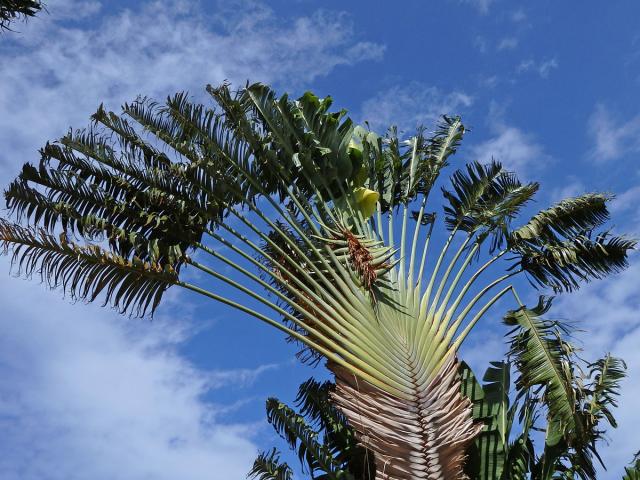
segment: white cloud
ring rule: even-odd
[[[533,135],[525,132],[519,128],[506,123],[504,119],[504,112],[495,103],[490,106],[488,123],[493,133],[492,137],[487,140],[475,145],[471,149],[471,157],[485,164],[493,159],[502,163],[506,168],[523,176],[529,171],[538,169],[549,161],[549,155],[545,153],[543,147],[537,143]]]
[[[481,53],[486,53],[488,49],[488,43],[486,38],[480,35],[477,35],[473,40],[473,46]]]
[[[536,61],[532,59],[528,59],[521,62],[516,68],[516,72],[520,74],[530,72],[537,73],[540,77],[544,79],[548,78],[552,70],[559,68],[559,63],[555,57],[540,61]]]
[[[479,13],[484,14],[488,13],[491,6],[496,0],[459,0],[461,3],[470,5],[477,9]]]
[[[481,87],[491,89],[495,88],[500,82],[500,78],[496,75],[491,75],[489,76],[479,76],[478,82]]]
[[[81,1],[75,0],[58,0],[46,4],[46,8],[47,14],[52,14],[57,19],[73,20],[77,21],[96,14],[102,10],[102,4],[97,0],[85,0]],[[42,15],[37,17],[39,21],[49,22],[49,15]]]
[[[549,157],[544,151],[542,146],[537,143],[532,135],[524,132],[519,128],[505,125],[501,125],[495,129],[496,135],[486,141],[472,147],[472,154],[474,158],[483,163],[487,163],[494,159],[502,163],[508,169],[517,173],[522,174],[527,171],[534,170],[539,168],[548,161]]]
[[[597,162],[604,162],[617,159],[629,153],[636,153],[640,152],[640,114],[626,120],[615,117],[608,108],[601,104],[598,104],[589,119],[588,124],[588,132],[591,137],[594,144],[590,152],[590,157]]]
[[[586,193],[587,191],[583,183],[574,176],[569,176],[565,179],[559,178],[557,179],[562,182],[560,187],[553,189],[550,196],[550,200],[554,203],[569,197],[574,197]]]
[[[516,49],[519,43],[518,39],[514,37],[505,37],[498,43],[497,48],[498,51],[509,50],[511,50]]]
[[[196,2],[147,2],[114,14],[93,18],[97,25],[88,30],[64,19],[71,4],[81,10],[86,3],[66,1],[61,13],[54,4],[50,6],[51,15],[25,25],[22,33],[5,38],[0,46],[0,140],[4,146],[0,160],[6,170],[10,163],[18,164],[46,141],[64,134],[69,126],[84,126],[101,101],[116,110],[122,102],[131,100],[140,93],[160,99],[177,91],[186,90],[200,95],[207,83],[217,84],[228,78],[239,85],[248,80],[274,82],[286,87],[296,86],[326,74],[338,65],[348,65],[364,60],[381,58],[384,48],[378,44],[354,41],[353,25],[344,14],[323,12],[285,22],[260,3],[242,2],[241,14],[213,17]]]
[[[241,369],[226,370],[213,372],[209,375],[211,388],[219,388],[230,385],[237,387],[250,385],[255,382],[258,377],[266,372],[272,371],[277,369],[281,366],[278,364],[265,364],[252,369],[245,368]]]
[[[418,82],[412,82],[407,85],[399,86],[394,86],[382,92],[367,100],[362,104],[360,117],[363,121],[367,120],[374,130],[383,131],[395,124],[399,129],[409,132],[419,125],[431,126],[443,114],[455,115],[463,113],[473,102],[472,97],[461,91],[444,92],[436,87],[428,86]]]
[[[180,354],[180,343],[194,334],[186,322],[174,317],[171,324],[156,320],[153,324],[123,320],[109,311],[81,305],[71,306],[36,283],[9,279],[7,261],[0,261],[0,301],[3,311],[0,321],[0,447],[0,478],[8,480],[157,479],[244,478],[257,450],[251,440],[257,426],[224,422],[227,412],[241,404],[217,405],[203,398],[216,398],[215,388],[246,385],[275,368],[272,364],[252,369],[206,372],[197,368]],[[291,88],[328,73],[335,67],[382,56],[382,46],[355,40],[351,21],[344,14],[323,12],[283,21],[262,2],[221,2],[217,10],[205,13],[196,2],[181,1],[133,3],[131,8],[110,13],[107,2],[64,0],[47,4],[50,14],[24,24],[20,33],[3,38],[0,47],[0,181],[5,186],[25,161],[37,161],[37,148],[65,133],[69,126],[82,127],[101,101],[113,109],[141,93],[160,99],[181,89],[201,93],[205,84],[229,80],[241,85],[247,78]]]
[[[5,275],[0,278],[0,300],[4,309],[0,329],[0,425],[3,432],[0,444],[4,453],[0,461],[0,478],[11,480],[135,479],[194,479],[243,478],[257,450],[251,440],[252,424],[226,424],[223,417],[229,406],[211,404],[201,398],[214,388],[250,382],[273,366],[260,367],[253,371],[206,372],[196,368],[178,354],[179,344],[191,334],[185,321],[158,319],[152,323],[140,320],[124,319],[109,310],[61,302],[59,293],[46,291],[39,285],[9,278]],[[7,272],[4,259],[0,265]]]
[[[505,340],[504,334],[506,330],[494,329],[490,329],[486,322],[484,325],[478,327],[462,345],[460,351],[460,358],[469,365],[476,376],[480,379],[482,378],[491,361],[500,361],[505,359],[508,349],[508,344]],[[495,308],[494,312],[504,312],[504,308]],[[486,320],[492,319],[492,315],[488,315]]]
[[[527,19],[527,15],[524,10],[521,8],[517,10],[510,16],[512,21],[517,23],[522,22]]]

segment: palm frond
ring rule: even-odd
[[[591,193],[575,197],[564,199],[547,209],[541,211],[532,217],[527,224],[514,231],[511,237],[513,241],[534,241],[538,239],[543,242],[557,242],[560,237],[569,238],[594,229],[604,224],[610,217],[606,202],[611,200],[613,196],[599,193]]]
[[[516,389],[521,393],[536,387],[544,388],[544,400],[549,410],[549,424],[562,433],[576,428],[575,416],[576,400],[573,385],[573,375],[569,358],[574,348],[562,338],[563,327],[559,322],[541,318],[550,309],[552,299],[541,296],[537,305],[532,308],[523,307],[508,312],[504,319],[505,324],[514,328],[511,332],[511,345],[509,356],[513,359],[519,373],[516,383]]]
[[[622,271],[628,266],[628,252],[636,248],[637,240],[618,236],[612,236],[607,232],[596,234],[595,238],[590,234],[582,234],[561,242],[534,245],[530,242],[515,247],[513,252],[519,255],[520,259],[516,265],[528,274],[535,284],[539,286],[549,286],[556,292],[576,290],[579,286],[581,281],[587,282],[593,279],[601,279],[608,275]]]
[[[634,249],[637,241],[619,236],[612,236],[607,232],[595,233],[595,229],[603,225],[610,218],[606,203],[613,197],[603,194],[586,194],[581,196],[563,200],[550,208],[537,213],[527,224],[511,233],[508,238],[510,249],[518,258],[518,262],[512,267],[524,269],[537,286],[550,286],[555,292],[577,290],[580,282],[598,279],[626,268],[628,251]]]
[[[493,362],[484,375],[485,386],[480,385],[472,371],[465,363],[461,364],[460,373],[462,380],[462,392],[473,404],[472,418],[483,423],[483,428],[473,444],[468,450],[469,458],[465,465],[465,471],[470,478],[476,478],[480,480],[491,480],[501,478],[508,450],[509,433],[512,420],[509,416],[509,402],[508,395],[510,378],[509,373],[509,364],[505,362]]]
[[[559,478],[577,478],[593,480],[597,477],[593,459],[602,462],[597,452],[596,443],[602,436],[597,427],[598,420],[587,410],[594,393],[585,388],[573,346],[562,337],[569,330],[559,322],[540,318],[550,309],[551,299],[541,296],[538,305],[531,309],[525,307],[509,312],[505,318],[505,324],[515,327],[512,331],[510,356],[514,358],[520,375],[516,382],[516,388],[520,397],[538,399],[546,408],[547,421],[544,450],[537,463],[533,466],[534,476],[544,479]],[[525,402],[524,408],[530,409],[530,402]],[[612,377],[611,388],[616,381]]]
[[[640,452],[635,455],[634,461],[631,466],[625,467],[625,475],[623,476],[623,480],[640,480]]]
[[[65,147],[48,144],[42,151],[42,158],[38,168],[26,164],[17,180],[13,182],[5,193],[8,208],[16,217],[54,232],[59,229],[91,239],[104,237],[117,254],[127,256],[133,252],[141,258],[155,261],[171,256],[170,251],[176,248],[184,252],[201,238],[206,225],[221,214],[219,204],[203,196],[193,184],[185,182],[179,165],[169,165],[163,169],[155,169],[136,157],[118,161],[111,146],[95,134],[78,132],[61,139]],[[153,252],[138,248],[152,241],[158,245],[160,258],[153,258]]]
[[[318,440],[318,433],[309,426],[303,416],[299,415],[286,405],[271,397],[266,403],[267,419],[277,432],[286,440],[290,447],[296,452],[301,463],[307,467],[310,474],[315,477],[317,472],[323,472],[328,480],[353,479],[350,473],[342,470],[340,463],[334,458],[329,448]]]
[[[408,197],[418,193],[427,197],[438,179],[442,170],[448,165],[449,157],[455,154],[462,141],[465,132],[465,128],[461,121],[460,117],[451,117],[444,115],[432,136],[425,136],[423,141],[417,141],[417,150],[423,154],[419,156],[415,166],[414,183],[408,190]],[[420,134],[419,139],[423,138]]]
[[[535,452],[533,444],[529,437],[522,435],[512,443],[508,449],[508,454],[505,461],[505,469],[503,472],[503,478],[506,480],[525,480],[529,478],[529,472],[535,469]]]
[[[306,418],[308,422],[323,433],[323,443],[328,447],[336,461],[346,470],[350,472],[356,480],[368,480],[375,476],[375,464],[373,452],[369,451],[360,444],[354,430],[350,427],[346,418],[331,401],[331,395],[336,386],[331,382],[318,382],[313,379],[309,379],[300,386],[298,395],[296,399],[296,404],[299,408],[299,413]]]
[[[597,425],[603,419],[607,421],[613,428],[617,427],[617,423],[613,415],[612,409],[618,406],[617,398],[620,393],[620,383],[626,376],[626,366],[625,361],[607,354],[606,356],[589,365],[589,376],[592,380],[591,384],[587,387],[589,394],[587,405],[587,411],[591,418],[591,425]]]
[[[330,401],[330,394],[335,388],[335,384],[329,381],[319,382],[311,378],[300,385],[295,403],[299,410],[300,415],[304,416],[312,425],[326,432],[339,431],[346,425],[346,420],[342,414],[338,411]]]
[[[281,462],[279,453],[275,448],[268,452],[263,452],[258,455],[247,477],[256,480],[293,480],[293,471],[286,462]]]
[[[443,188],[443,193],[448,202],[445,208],[445,220],[450,230],[456,228],[470,233],[482,230],[482,236],[494,233],[494,241],[491,251],[502,245],[503,240],[508,236],[510,222],[525,204],[530,201],[539,188],[537,183],[522,184],[513,173],[505,171],[499,162],[494,161],[484,166],[478,162],[467,165],[466,170],[457,170],[452,176],[451,181],[453,192]]]
[[[53,288],[60,287],[74,299],[93,301],[103,293],[105,301],[121,311],[128,311],[132,308],[139,314],[144,315],[146,311],[156,309],[165,290],[178,282],[176,270],[170,265],[147,262],[136,257],[126,258],[105,250],[97,245],[82,246],[70,241],[64,233],[57,239],[42,229],[26,228],[0,220],[0,241],[6,253],[11,250],[13,264],[17,270],[17,274],[29,277],[36,273],[40,276],[41,281]]]

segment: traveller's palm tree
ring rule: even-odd
[[[446,118],[431,137],[422,130],[404,141],[392,130],[385,138],[352,124],[343,112],[329,112],[331,102],[308,93],[296,101],[276,96],[266,85],[253,84],[234,93],[226,86],[207,89],[218,107],[209,109],[179,94],[160,105],[143,99],[124,106],[122,117],[99,108],[89,129],[70,133],[57,143],[45,145],[39,166],[27,165],[6,193],[8,207],[22,225],[2,221],[0,238],[12,253],[15,265],[27,276],[37,272],[50,286],[60,286],[73,297],[91,301],[100,297],[126,312],[153,312],[168,287],[179,286],[235,308],[281,330],[305,347],[311,357],[324,358],[337,383],[331,399],[348,419],[363,445],[375,452],[378,478],[457,478],[463,475],[464,452],[483,427],[472,420],[470,401],[460,393],[456,354],[460,345],[491,306],[508,293],[516,297],[511,323],[535,328],[538,312],[524,307],[509,280],[524,274],[537,286],[570,291],[582,282],[624,269],[634,241],[597,230],[608,220],[607,195],[589,194],[564,200],[514,228],[511,223],[539,189],[536,183],[522,183],[496,161],[486,166],[474,163],[455,172],[444,192],[444,225],[448,231],[441,250],[431,251],[436,218],[427,199],[466,131],[458,118]],[[560,433],[573,427],[574,400],[560,382],[561,359],[533,340],[522,343],[523,359],[530,367],[528,382],[544,385],[557,407],[549,414]],[[227,290],[185,280],[183,273],[188,266],[228,286]],[[256,293],[258,285],[269,295]]]

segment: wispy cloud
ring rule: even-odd
[[[212,390],[229,384],[246,385],[274,367],[268,365],[251,370],[208,372],[196,368],[179,354],[179,347],[190,335],[188,323],[178,319],[164,320],[162,316],[152,323],[121,318],[111,311],[61,302],[58,293],[44,291],[42,286],[8,278],[5,274],[0,279],[0,300],[4,306],[0,329],[0,425],[3,432],[0,445],[4,453],[0,462],[0,477],[7,480],[66,479],[176,479],[243,478],[257,449],[251,441],[253,425],[224,423],[227,406],[208,403],[201,398]],[[0,265],[5,273],[8,267],[4,259]]]
[[[473,38],[473,39],[472,43],[473,47],[479,51],[481,53],[486,53],[488,49],[488,43],[487,39],[483,36],[482,35],[478,35]]]
[[[586,193],[587,191],[582,181],[575,177],[576,176],[569,175],[562,183],[559,187],[552,189],[550,196],[550,201],[554,203],[569,197],[574,197]],[[560,178],[557,180],[564,180]]]
[[[458,0],[464,4],[468,4],[474,7],[479,13],[484,14],[488,13],[492,5],[497,0]]]
[[[532,59],[528,59],[523,61],[517,66],[516,71],[519,74],[531,72],[538,74],[541,78],[545,79],[549,77],[551,71],[556,69],[560,66],[558,61],[555,57],[547,59],[538,61]]]
[[[496,135],[488,140],[473,147],[472,153],[475,158],[484,163],[488,162],[494,159],[501,162],[506,168],[521,174],[525,172],[540,166],[540,164],[546,162],[549,156],[544,153],[542,146],[537,143],[532,135],[526,133],[519,128],[502,124],[495,128]]]
[[[605,162],[617,159],[629,153],[635,153],[640,152],[640,114],[625,120],[617,117],[604,104],[598,104],[589,119],[588,124],[588,133],[594,143],[589,154],[592,159],[597,162]]]
[[[442,114],[461,114],[472,104],[473,100],[471,96],[461,91],[455,91],[445,92],[435,87],[426,85],[419,82],[412,82],[405,85],[397,85],[379,93],[362,104],[360,118],[364,121],[368,121],[374,130],[383,131],[393,125],[404,131],[410,131],[419,125],[431,126]]]
[[[640,185],[634,186],[616,195],[610,206],[611,211],[613,215],[620,215],[624,213],[630,217],[634,230],[632,233],[636,238],[640,238]]]
[[[520,8],[513,12],[511,16],[511,20],[516,23],[522,22],[526,20],[527,19],[527,15],[524,9]]]
[[[543,146],[538,143],[533,135],[524,131],[520,128],[507,123],[503,109],[493,103],[490,108],[488,118],[488,124],[493,134],[489,139],[473,146],[471,150],[472,157],[484,163],[490,162],[493,158],[502,163],[506,168],[524,176],[529,172],[540,168],[548,162],[550,157],[544,150]]]
[[[95,3],[66,1],[59,10],[54,2],[50,7],[51,16],[26,24],[22,34],[6,37],[0,45],[0,140],[4,146],[0,159],[3,166],[24,160],[26,154],[50,139],[60,136],[71,125],[82,126],[101,101],[112,109],[142,93],[159,99],[182,89],[199,95],[207,83],[215,84],[227,79],[242,85],[247,79],[276,83],[287,88],[309,82],[329,72],[338,65],[348,65],[365,60],[379,59],[384,50],[383,46],[354,39],[353,23],[344,13],[322,12],[282,21],[264,3],[242,2],[241,15],[218,17],[207,11],[197,2],[144,2],[118,12],[93,18],[95,28],[83,28],[66,18],[71,5],[80,10]],[[6,158],[10,151],[14,157]]]
[[[506,37],[502,39],[501,39],[497,46],[497,50],[499,51],[508,50],[512,50],[516,49],[519,43],[519,40],[515,37]]]
[[[278,364],[266,364],[250,369],[246,368],[240,369],[222,370],[209,373],[209,386],[212,388],[218,388],[232,386],[236,388],[249,386],[255,382],[257,378],[264,374],[264,373],[276,370],[282,366]]]

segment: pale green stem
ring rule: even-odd
[[[417,339],[417,345],[414,345],[416,355],[422,350],[424,343],[434,335],[434,331],[440,327],[438,319],[434,315],[437,303],[452,270],[471,238],[471,235],[468,235],[461,245],[456,253],[449,263],[448,267],[440,281],[439,286],[426,316],[424,316],[422,307],[418,319],[419,324],[424,326],[419,332],[419,336]],[[428,290],[432,287],[432,283],[436,272],[434,271]],[[444,250],[448,249],[450,244],[449,241],[452,237],[450,236]],[[440,266],[440,262],[436,266],[436,271]],[[442,253],[439,262],[443,257]]]
[[[284,232],[254,207],[249,207],[272,228],[278,233],[282,240],[289,245],[318,277],[328,291],[332,292],[336,297],[346,308],[353,307],[349,298],[343,295],[329,279],[322,272],[311,259],[310,260],[292,239]],[[234,208],[229,207],[229,211],[233,214],[244,224],[266,242],[273,246],[279,253],[286,255],[286,253],[274,242],[243,215]],[[292,263],[300,273],[305,274],[304,269],[295,262]],[[221,224],[222,227],[231,232],[235,232],[235,230],[225,224]],[[315,247],[311,247],[311,251],[316,252],[316,256],[321,256],[316,251]],[[240,234],[235,235],[240,237]]]
[[[405,276],[406,250],[406,236],[408,213],[408,207],[406,203],[403,207],[403,214],[401,234],[400,243],[400,258],[398,276],[398,287],[400,291],[405,290],[405,284],[406,280]]]
[[[430,223],[430,224],[426,239],[423,248],[420,266],[416,284],[414,289],[415,293],[414,296],[414,310],[417,314],[420,306],[420,294],[422,286],[422,281],[426,264],[426,260],[429,246],[435,222],[435,220]]]
[[[439,302],[442,293],[445,287],[451,273],[472,237],[472,235],[468,235],[467,237],[460,246],[456,253],[450,262],[443,276],[440,281],[438,289],[430,306],[428,314],[428,318],[432,319],[434,317],[434,313]]]
[[[307,262],[309,266],[319,278],[329,291],[333,292],[341,301],[346,308],[355,307],[352,302],[353,299],[345,296],[317,267],[314,262],[309,259],[293,240],[255,207],[249,204],[249,208],[267,223],[273,230],[277,232],[280,236],[300,257],[303,261]],[[333,277],[335,282],[346,290],[346,286],[342,280],[336,277],[334,270],[328,265],[325,259],[302,231],[298,230],[302,239],[309,245],[310,249],[321,262]],[[247,219],[233,208],[228,209],[248,227],[261,237],[283,253],[275,243],[273,242]],[[358,310],[363,314],[367,314],[368,310]]]
[[[376,204],[377,226],[378,234],[380,238],[383,243],[385,242],[384,230],[382,224],[382,218],[381,205],[380,201]]]
[[[360,310],[364,318],[375,318],[375,311],[372,307],[371,303],[364,296],[360,290],[356,288],[354,282],[349,279],[348,283],[355,297],[360,300],[360,306],[366,309],[364,311]],[[311,226],[318,234],[320,233],[307,215],[305,210],[299,202],[295,194],[290,194],[290,196],[303,216],[310,222]],[[331,257],[338,270],[344,272],[344,276],[349,274],[336,257],[332,249],[327,245],[325,249]],[[397,340],[395,335],[391,335],[390,339],[396,342]],[[330,268],[324,259],[321,259],[327,268]],[[389,327],[386,324],[382,323],[382,327],[386,329]],[[321,202],[322,207],[326,209],[325,203]],[[303,197],[301,197],[303,201],[307,200]]]
[[[418,319],[423,318],[426,314],[427,305],[430,299],[431,293],[436,277],[439,272],[440,267],[445,256],[457,230],[457,225],[451,232],[442,249],[435,265],[425,292],[422,297],[418,314]],[[424,326],[424,321],[419,324]]]
[[[351,319],[353,324],[360,324],[354,315],[346,310],[335,298],[334,296],[329,294],[311,277],[307,271],[296,263],[293,259],[268,237],[264,236],[264,240],[266,241],[282,255],[289,265],[294,266],[299,274],[312,286],[319,292],[325,292],[326,299],[331,305],[326,304],[324,299],[320,297],[294,275],[291,279],[297,286],[303,290],[315,300],[322,303],[328,308],[337,315],[336,309],[347,319]],[[280,283],[287,286],[292,292],[296,291],[276,276],[267,268],[248,254],[237,247],[223,237],[211,231],[207,231],[207,234],[239,254]],[[238,232],[230,227],[222,225],[226,230],[274,265],[284,271],[286,267],[274,259],[258,246]],[[209,251],[208,247],[204,247]]]
[[[205,135],[208,144],[212,145],[220,153],[222,157],[226,159],[231,166],[239,171],[243,176],[248,181],[255,187],[272,206],[290,225],[306,243],[313,247],[311,243],[299,226],[296,220],[288,217],[271,196],[267,194],[259,183],[245,170],[231,159],[227,157],[226,152],[220,149],[216,143],[209,140],[207,136]],[[330,268],[322,255],[321,256],[318,251],[317,255],[321,262],[323,262],[331,276],[340,284],[344,287],[351,286],[348,278],[345,277],[346,283],[339,280],[333,269]],[[246,204],[267,223],[273,228],[276,227],[249,202]],[[291,199],[298,205],[303,215],[308,218],[305,211],[300,206],[294,194]],[[314,223],[309,219],[310,226],[317,231]],[[292,248],[297,248],[297,246],[292,245]],[[325,281],[324,275],[320,274]],[[337,265],[339,272],[341,269]],[[311,248],[315,252],[315,248]]]
[[[480,245],[477,242],[470,250],[465,260],[459,269],[456,275],[450,285],[448,290],[437,311],[435,315],[436,317],[440,318],[458,284],[462,276],[466,271],[469,265],[477,251]]]
[[[428,336],[424,337],[428,339],[428,345],[426,341],[421,341],[418,348],[419,356],[425,359],[432,359],[436,352],[442,350],[441,344],[449,345],[449,343],[454,336],[457,330],[468,314],[481,298],[495,286],[514,275],[516,273],[509,273],[495,280],[481,290],[471,301],[452,325],[445,330],[439,329],[434,333],[430,331]],[[445,331],[446,341],[441,339]],[[423,350],[426,345],[426,351]],[[442,320],[441,324],[445,324]]]
[[[395,248],[393,218],[394,220],[393,207],[393,203],[391,202],[387,220],[389,245],[390,247]],[[397,272],[394,268],[391,272],[391,278],[392,282],[397,282]]]
[[[469,333],[476,324],[485,314],[487,310],[493,306],[503,295],[514,288],[510,285],[499,292],[485,304],[481,310],[479,311],[456,339],[454,343],[450,346],[446,353],[435,367],[434,371],[438,371],[444,361],[450,355],[455,353]]]
[[[399,276],[399,288],[401,291],[405,289],[406,277],[405,279],[406,247],[406,234],[409,208],[408,207],[409,199],[405,198],[403,213],[402,229],[401,238],[400,253]],[[411,159],[409,169],[409,179],[405,193],[405,197],[408,197],[410,191],[413,183],[415,172],[418,142],[416,136],[413,139],[413,147],[411,155]]]
[[[508,251],[504,250],[497,255],[493,257],[478,269],[470,279],[466,283],[456,298],[453,304],[449,309],[446,314],[444,321],[447,325],[450,320],[459,306],[464,297],[470,288],[474,283],[479,276],[490,266]]]
[[[367,313],[372,306],[353,282],[350,274],[338,260],[329,246],[325,244],[325,249],[332,261],[336,270],[341,274],[342,280],[337,276],[324,257],[318,253],[318,257],[323,264],[330,272],[336,281],[340,282],[341,286],[346,289],[349,289]],[[316,235],[321,236],[321,233],[307,213],[305,208],[301,205],[300,200],[295,193],[290,191],[289,195]],[[305,235],[301,232],[301,236],[315,252],[315,247]],[[312,208],[305,198],[301,197],[303,201],[307,202],[307,207]],[[322,207],[328,210],[320,197]]]
[[[414,290],[414,274],[415,260],[417,248],[417,244],[422,224],[421,220],[424,213],[425,208],[426,204],[426,197],[423,197],[420,208],[418,213],[418,217],[414,231],[411,251],[408,275],[407,284],[409,291],[411,295],[411,301],[413,300]]]
[[[455,332],[451,335],[453,336],[466,317],[469,313],[483,296],[490,290],[497,285],[517,274],[517,272],[511,272],[513,273],[506,274],[500,277],[493,281],[482,289],[467,305],[464,309],[458,316],[455,321],[448,327],[448,331]]]

